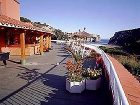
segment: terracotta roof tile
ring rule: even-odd
[[[114,66],[120,81],[124,91],[127,97],[129,102],[130,102],[130,105],[140,105],[140,84],[138,80],[131,74],[127,71],[129,70],[126,70],[122,64],[121,64],[115,59],[110,56],[109,57],[112,62]]]
[[[2,15],[0,15],[0,26],[10,27],[19,28],[26,29],[35,30],[43,32],[47,32],[47,30],[37,27],[36,27],[29,23],[22,22],[18,20],[13,19],[9,17]]]
[[[81,32],[77,32],[73,33],[73,36],[84,37],[92,37],[90,33],[89,35],[89,33],[84,31],[79,31]]]

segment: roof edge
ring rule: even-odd
[[[19,4],[20,4],[19,0],[13,0],[16,2]]]

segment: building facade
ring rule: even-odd
[[[0,15],[3,15],[9,17],[13,19],[20,20],[20,5],[19,0],[0,0]]]
[[[22,22],[20,20],[20,4],[18,0],[0,0],[0,52],[10,52],[10,55],[17,55],[21,56],[21,63],[24,64],[26,56],[29,56],[34,54],[38,54],[38,53],[42,55],[44,51],[48,51],[49,48],[50,50],[51,44],[51,32],[47,30],[33,25],[28,23]],[[36,39],[38,38],[39,40]]]

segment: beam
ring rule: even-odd
[[[40,37],[40,54],[43,55],[44,54],[43,49],[43,36],[45,35],[41,34]]]
[[[47,34],[46,39],[46,48],[48,52],[49,49],[49,36]]]
[[[21,53],[21,62],[20,60],[21,64],[25,65],[24,64],[26,63],[25,56],[25,33],[21,33],[20,36],[20,41]]]
[[[51,49],[51,35],[49,35],[49,49]]]

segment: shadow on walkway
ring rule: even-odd
[[[51,93],[50,92],[46,98],[45,96],[46,101],[41,101],[41,105],[105,105],[103,104],[107,105],[111,105],[110,102],[110,101],[107,94],[109,93],[104,92],[107,90],[103,90],[106,88],[103,87],[100,89],[96,91],[87,91],[87,90],[80,94],[72,94],[67,91],[66,92],[65,85],[65,78],[67,77],[63,76],[56,75],[50,74],[44,74],[42,79],[44,84],[45,85],[51,87],[53,89]]]
[[[8,60],[10,62],[17,64],[21,64],[20,61]]]
[[[37,76],[34,74],[32,74],[38,72],[35,70],[39,70],[37,69],[29,69],[25,67],[20,66],[19,65],[17,69],[24,70],[26,71],[22,73],[22,75],[22,76],[21,75],[20,73],[19,75],[17,76],[22,77],[23,76],[23,80],[24,79],[30,80],[28,83],[15,91],[11,93],[5,97],[1,99],[0,98],[0,103],[7,102],[7,100],[12,98],[13,97],[17,94],[21,92],[21,91],[25,91],[23,90],[27,88],[31,86],[30,85],[34,84],[34,82],[38,82],[36,81],[40,80],[40,77],[41,79],[43,74],[41,74],[38,76]],[[44,73],[45,74],[46,74],[55,68],[57,65],[54,65],[54,66]],[[62,59],[59,63],[61,63],[66,60],[68,56],[66,56],[66,57]],[[35,78],[29,79],[31,78],[30,76],[31,75]],[[27,74],[28,74],[29,74],[28,77]],[[27,77],[28,78],[24,78],[26,77],[27,76]]]
[[[24,71],[18,74],[17,77],[21,77],[19,78],[26,80],[28,82],[29,82],[35,79],[41,75],[42,74],[37,71],[40,69],[29,69],[25,67],[19,66],[17,66],[21,68],[21,70],[25,70]]]

